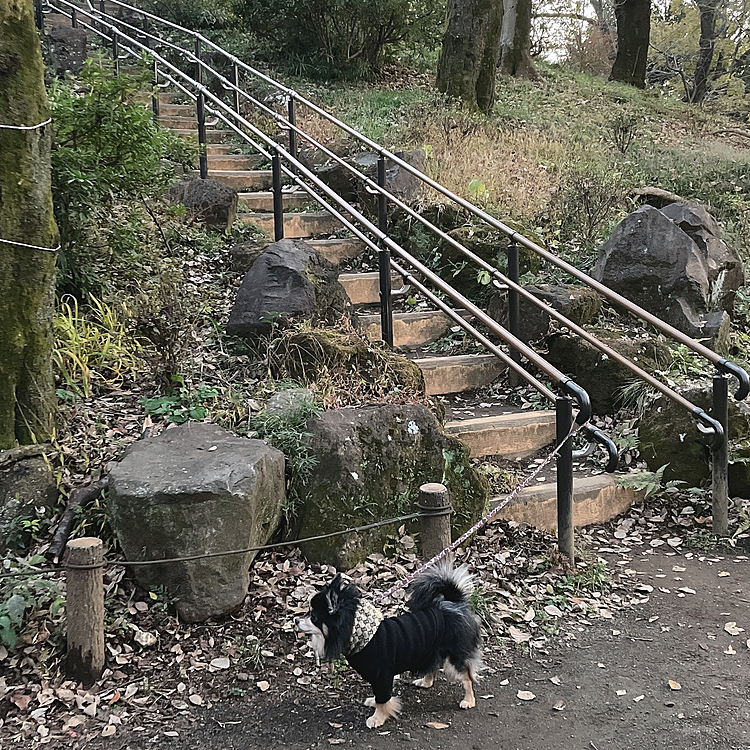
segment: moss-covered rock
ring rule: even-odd
[[[425,394],[424,377],[419,367],[411,360],[393,351],[381,342],[370,342],[354,332],[349,333],[331,329],[317,329],[312,328],[286,332],[274,340],[269,348],[269,364],[273,377],[277,379],[289,378],[305,383],[316,382],[322,378],[341,379],[350,382],[373,396],[384,396],[396,392],[406,396],[420,396]]]
[[[471,467],[467,450],[460,441],[444,433],[432,413],[426,407],[412,404],[340,409],[326,412],[310,420],[307,426],[312,435],[310,451],[318,460],[317,467],[302,492],[304,503],[300,518],[299,537],[312,536],[367,524],[384,519],[414,512],[420,485],[430,482],[440,482],[448,486],[454,510],[454,533],[463,531],[479,518],[486,508],[489,490],[486,480]],[[381,527],[369,531],[304,543],[303,550],[310,559],[346,568],[353,566],[375,551],[381,551],[388,535],[394,533],[394,527]]]
[[[710,451],[699,440],[699,433],[688,411],[665,396],[658,396],[651,404],[639,423],[639,450],[651,470],[655,471],[663,465],[669,464],[664,473],[665,480],[679,480],[685,482],[687,487],[699,487],[710,479]],[[744,402],[735,402],[730,396],[729,407],[730,474],[729,492],[733,496],[748,497],[750,473],[743,457],[750,454],[746,447],[750,445],[750,406]],[[711,386],[694,385],[679,391],[685,398],[710,413],[712,401]]]
[[[547,339],[548,349],[547,361],[572,378],[589,393],[594,414],[611,414],[620,406],[619,395],[623,387],[636,376],[630,370],[578,336],[560,333],[554,334]],[[641,336],[634,338],[626,332],[621,332],[608,328],[593,328],[587,329],[601,341],[645,370],[663,369],[670,361],[671,357],[668,346],[660,339],[654,336]]]

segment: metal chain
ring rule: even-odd
[[[486,525],[522,491],[552,460],[566,443],[570,439],[584,426],[578,424],[574,421],[567,435],[530,474],[507,495],[505,499],[489,512],[456,540],[414,571],[385,591],[378,594],[372,599],[377,603],[389,597],[397,590],[405,588],[428,568],[443,559]]]

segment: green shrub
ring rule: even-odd
[[[160,197],[176,174],[171,162],[190,162],[192,149],[178,136],[156,124],[150,109],[137,100],[137,95],[150,87],[150,73],[144,68],[143,76],[113,75],[112,63],[103,57],[87,58],[78,80],[54,83],[49,94],[55,131],[55,140],[52,155],[52,174],[55,214],[60,232],[62,248],[60,260],[58,289],[79,295],[84,290],[96,289],[96,272],[90,268],[90,255],[107,256],[98,245],[104,239],[97,230],[109,222],[108,208],[120,200],[143,200]],[[109,255],[117,249],[116,245],[108,244]]]
[[[429,35],[438,36],[445,7],[432,0],[312,0],[237,0],[236,13],[266,47],[267,53],[274,61],[294,67],[296,73],[313,77],[340,77],[353,79],[369,77],[380,69],[388,52],[395,50],[399,44],[424,42]]]

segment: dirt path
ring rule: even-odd
[[[140,732],[126,731],[115,738],[94,740],[88,747],[124,750],[166,746],[206,750],[255,750],[321,748],[339,745],[386,750],[408,746],[431,748],[494,748],[532,750],[554,747],[565,750],[722,748],[728,750],[750,747],[750,650],[745,643],[750,635],[750,602],[747,598],[750,568],[747,557],[713,554],[671,555],[655,552],[627,558],[609,555],[611,567],[626,566],[637,572],[648,600],[633,610],[585,625],[568,622],[553,640],[555,647],[527,655],[518,650],[489,652],[489,670],[479,687],[477,709],[465,713],[457,707],[460,689],[441,678],[431,692],[417,689],[404,680],[399,689],[405,707],[400,718],[379,730],[366,730],[364,721],[369,711],[360,705],[369,692],[353,672],[330,675],[322,691],[290,681],[289,689],[271,696],[251,689],[242,697],[218,699],[210,709],[177,719],[177,724]],[[536,697],[529,702],[517,699],[518,691],[532,691]],[[746,630],[731,636],[724,626],[731,622]],[[429,721],[449,725],[441,730],[428,726]],[[669,680],[679,683],[682,690],[671,690]]]

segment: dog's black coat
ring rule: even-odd
[[[408,606],[411,611],[403,615],[384,619],[369,642],[358,653],[346,654],[346,648],[351,634],[360,593],[355,585],[344,583],[339,575],[324,589],[314,596],[311,602],[311,618],[314,624],[326,633],[325,656],[332,660],[343,653],[350,664],[372,686],[377,704],[384,704],[391,698],[394,676],[403,672],[410,672],[419,677],[435,672],[447,660],[459,674],[472,674],[480,660],[480,628],[452,566],[438,566],[422,575],[412,584]]]

